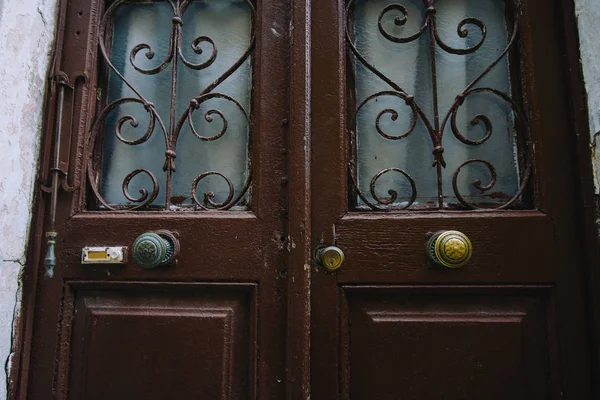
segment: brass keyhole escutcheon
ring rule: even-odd
[[[316,258],[318,263],[327,270],[333,272],[339,270],[342,266],[344,262],[345,258],[343,251],[339,248],[335,246],[330,246],[326,247],[320,248],[316,250]]]
[[[472,257],[472,244],[468,237],[462,232],[454,230],[440,231],[431,234],[426,243],[426,254],[434,266],[439,266],[449,268],[460,268],[466,265]]]

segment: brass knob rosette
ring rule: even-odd
[[[432,234],[426,242],[426,253],[431,262],[435,265],[450,268],[460,268],[466,265],[472,257],[472,244],[468,237],[463,232],[453,230],[447,231],[439,231]]]

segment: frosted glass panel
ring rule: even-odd
[[[248,0],[199,0],[188,4],[175,2],[176,12],[168,2],[141,3],[124,1],[110,8],[105,17],[113,21],[100,36],[105,35],[108,74],[107,107],[100,114],[103,145],[101,182],[98,198],[104,208],[149,209],[243,209],[248,205],[250,180],[249,167],[250,108],[251,94],[251,52],[253,37],[254,8]]]
[[[353,57],[356,111],[353,117],[353,164],[358,206],[368,206],[375,209],[396,208],[498,207],[517,203],[523,181],[517,160],[516,132],[517,106],[512,102],[508,58],[507,54],[490,70],[486,71],[507,48],[513,35],[512,28],[507,27],[505,3],[500,0],[468,0],[436,1],[429,13],[423,1],[365,0],[351,2],[349,17],[353,32],[348,35]],[[459,168],[455,187],[452,178]],[[494,171],[496,184],[491,185]]]
[[[135,62],[142,68],[152,68],[165,59],[169,52],[169,38],[172,26],[171,19],[171,8],[167,3],[131,4],[125,3],[117,8],[111,53],[111,60],[116,69],[147,99],[155,105],[158,114],[168,129],[169,123],[169,95],[171,87],[171,64],[159,74],[149,75],[136,71],[128,58],[133,48],[141,43],[148,43],[156,53],[152,61],[140,53]],[[122,183],[128,174],[137,169],[146,169],[156,176],[160,191],[153,203],[164,204],[165,198],[159,194],[164,190],[166,173],[162,169],[163,165],[159,160],[163,159],[166,148],[164,135],[159,126],[155,126],[147,142],[136,145],[130,145],[118,140],[115,131],[118,121],[127,116],[135,118],[138,127],[130,125],[130,119],[124,123],[120,130],[122,137],[131,141],[143,137],[150,122],[150,115],[140,103],[127,102],[119,106],[107,116],[105,127],[103,161],[103,197],[110,204],[123,204],[129,203],[122,190]],[[133,90],[111,71],[109,76],[108,95],[109,103],[123,98],[138,98]],[[139,197],[141,188],[152,192],[153,183],[148,174],[142,172],[133,178],[129,186],[130,196]]]

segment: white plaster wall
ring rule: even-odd
[[[575,0],[576,6],[576,12],[579,28],[581,61],[582,61],[585,84],[588,98],[588,106],[590,121],[590,126],[591,136],[590,141],[593,153],[594,161],[596,193],[600,195],[600,29],[598,28],[600,21],[600,0]]]
[[[0,0],[0,55],[2,59],[0,66],[0,360],[6,371],[10,365],[10,357],[14,314],[20,310],[20,274],[26,266],[25,251],[28,239],[38,154],[44,92],[55,27],[56,0]],[[0,374],[0,400],[6,399],[6,374]]]

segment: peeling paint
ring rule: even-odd
[[[271,239],[272,242],[276,244],[279,250],[283,250],[284,248],[285,241],[285,237],[283,233],[279,231],[275,231]]]

